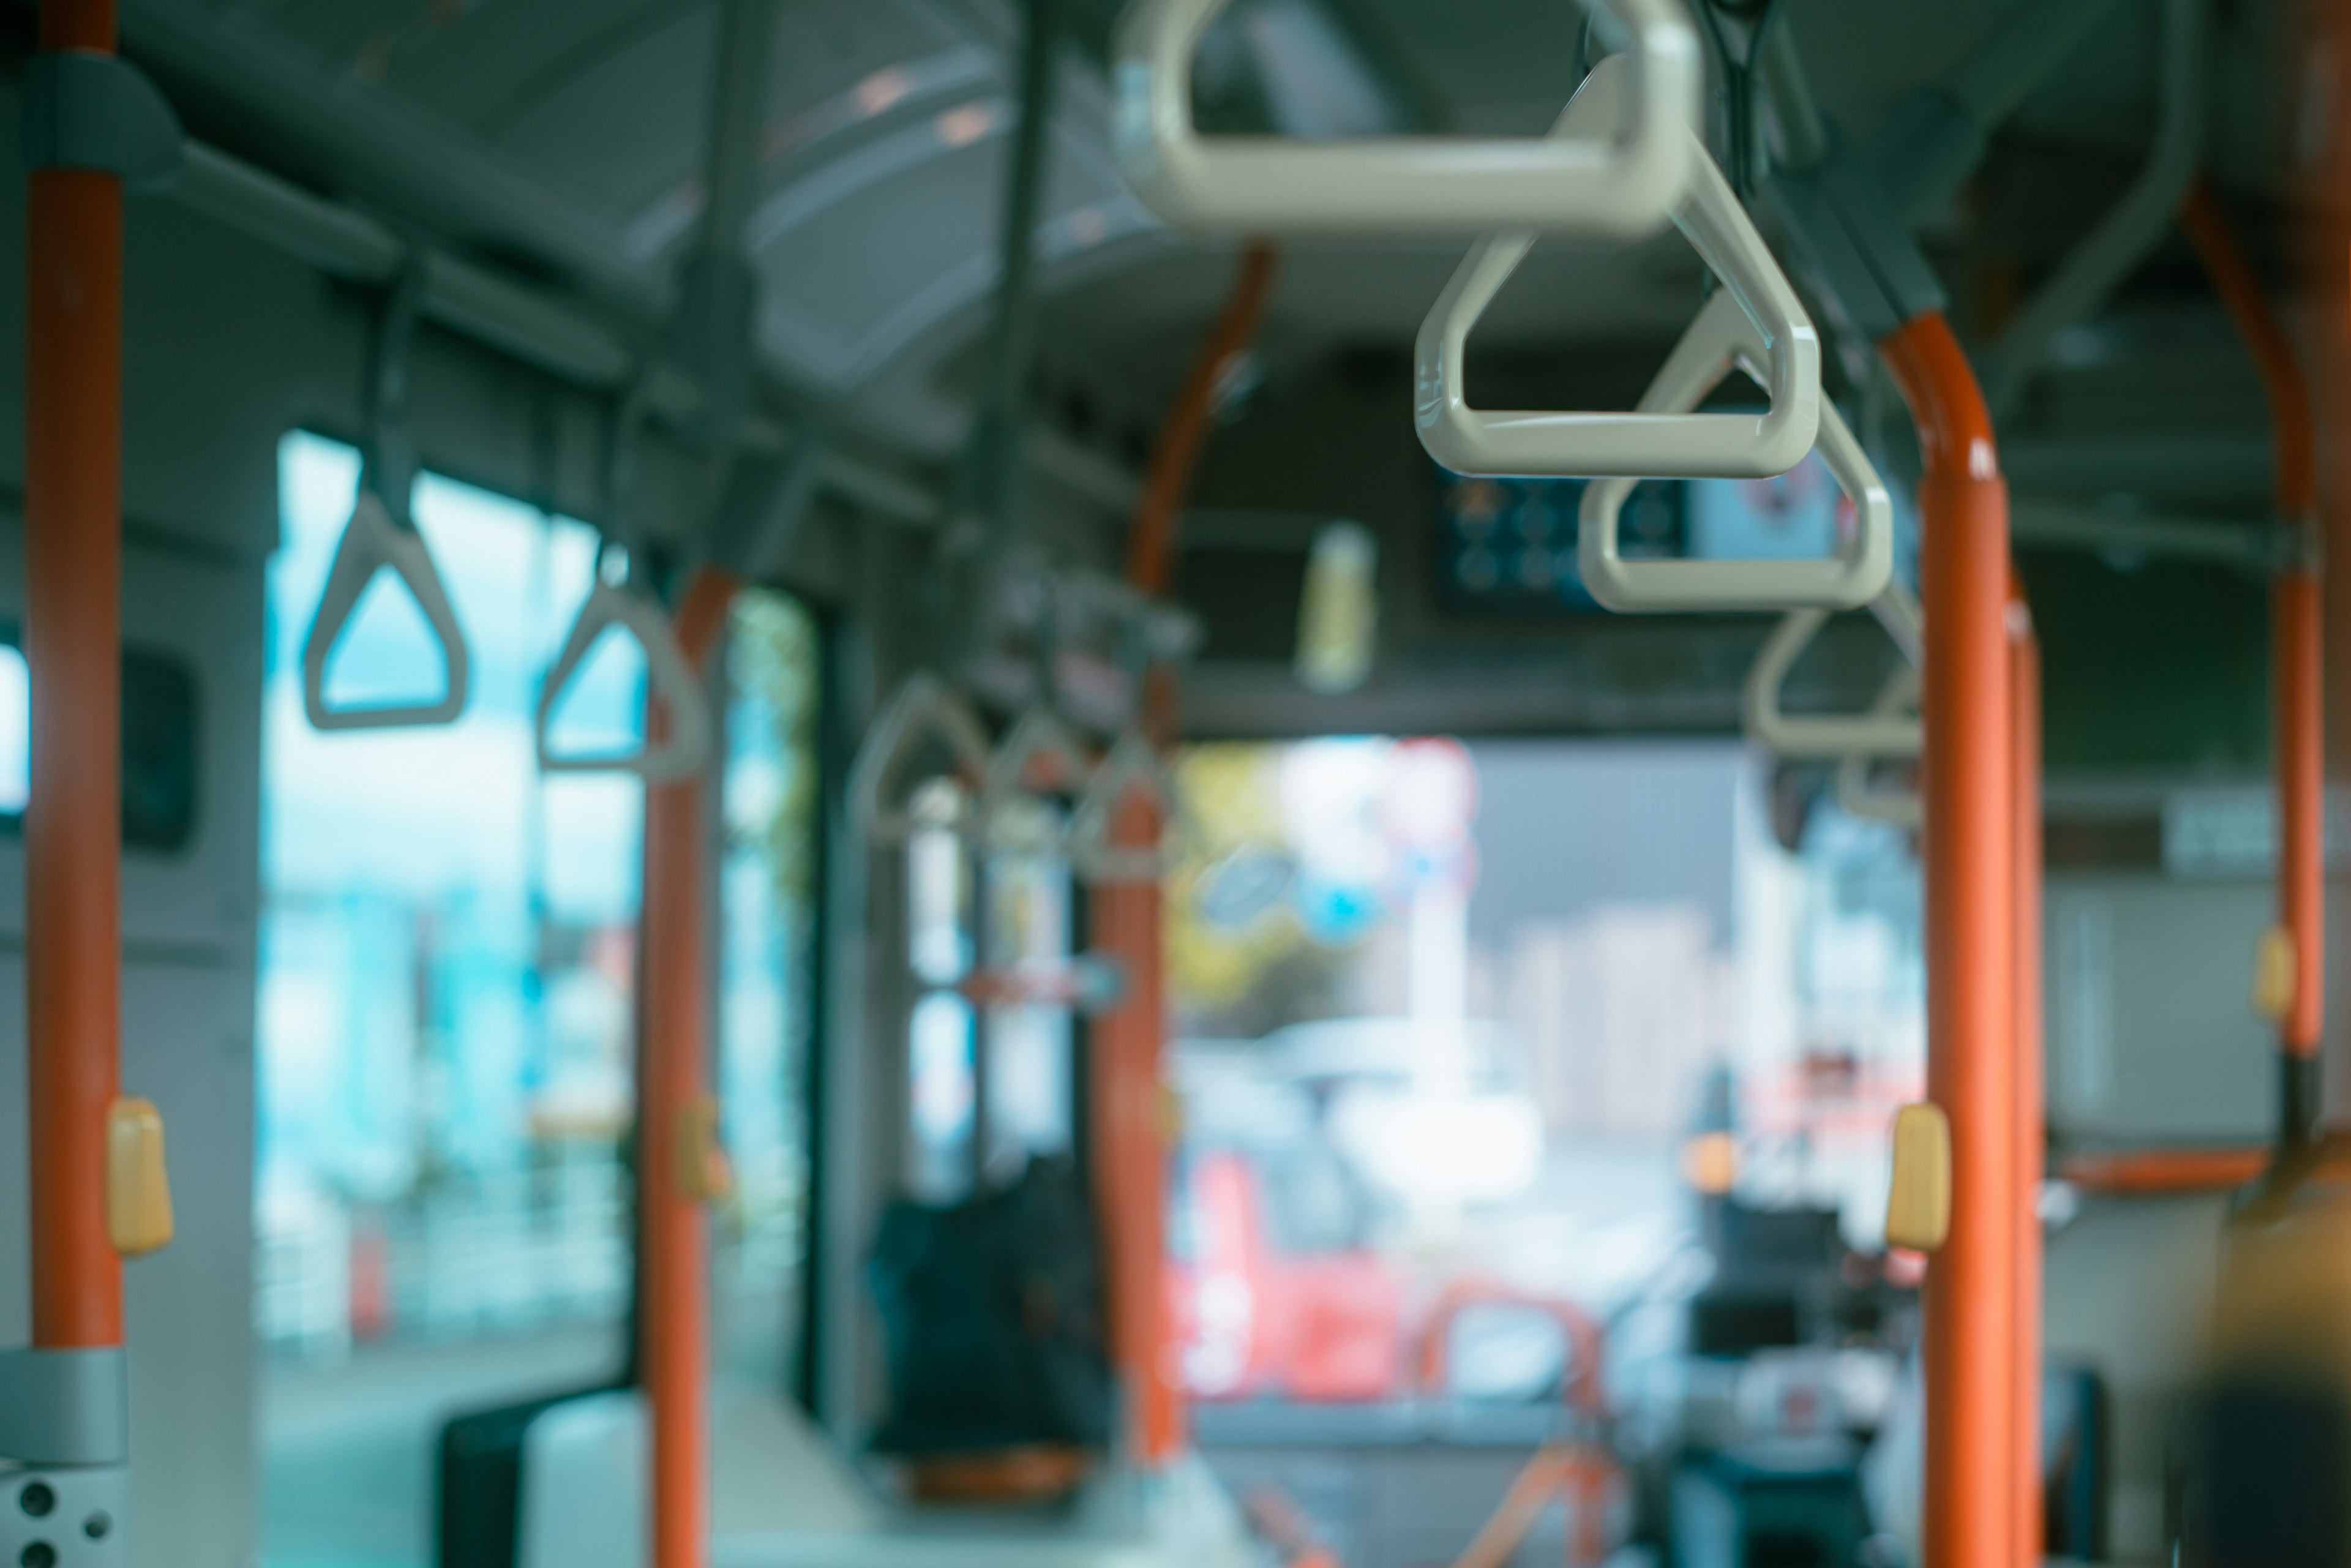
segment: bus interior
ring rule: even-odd
[[[2351,838],[2351,546],[2337,413],[2351,406],[2351,7],[2308,0],[13,0],[0,40],[0,1568],[2351,1568],[2351,1042],[2324,1006]]]

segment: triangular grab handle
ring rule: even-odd
[[[1123,13],[1113,42],[1113,141],[1129,182],[1144,203],[1175,227],[1232,233],[1471,234],[1502,228],[1532,228],[1618,239],[1641,238],[1663,225],[1685,189],[1704,78],[1698,41],[1681,0],[1600,0],[1629,36],[1629,52],[1610,60],[1629,80],[1608,117],[1583,121],[1573,137],[1529,138],[1377,136],[1314,141],[1279,136],[1199,136],[1192,118],[1193,57],[1206,32],[1231,0],[1136,0]]]
[[[597,576],[558,656],[543,679],[535,716],[536,748],[540,769],[549,773],[628,772],[655,783],[674,782],[695,774],[707,760],[715,740],[716,727],[705,685],[683,648],[668,616],[651,596]],[[612,626],[623,629],[639,643],[644,658],[648,693],[658,699],[668,721],[666,731],[657,742],[649,737],[635,751],[614,755],[563,755],[553,745],[552,718],[559,700],[601,635]]]
[[[1745,319],[1758,350],[1756,370],[1771,405],[1765,413],[1699,413],[1665,394],[1689,349],[1686,342],[1635,411],[1495,411],[1472,408],[1467,400],[1466,354],[1471,330],[1536,242],[1533,231],[1491,234],[1469,250],[1423,321],[1416,344],[1415,414],[1421,441],[1431,457],[1454,473],[1478,476],[1763,477],[1794,466],[1813,445],[1819,416],[1821,346],[1816,329],[1782,270],[1694,131],[1680,130],[1689,145],[1690,180],[1673,218],[1720,282],[1728,310]],[[1554,127],[1553,137],[1588,136],[1614,121],[1620,96],[1629,86],[1621,55],[1597,65]]]
[[[897,789],[895,778],[904,761],[926,740],[939,741],[953,760],[953,772],[975,791],[984,787],[991,758],[986,730],[968,705],[934,674],[920,671],[904,682],[868,730],[852,767],[846,794],[852,825],[870,843],[904,843],[915,831],[907,796]]]
[[[1791,612],[1773,631],[1751,668],[1743,693],[1744,728],[1750,738],[1782,759],[1914,758],[1921,750],[1922,728],[1916,713],[1875,708],[1865,714],[1788,716],[1780,706],[1785,678],[1828,619],[1828,612],[1808,609]],[[1915,600],[1897,578],[1871,605],[1912,664],[1917,662],[1918,614]]]
[[[1175,857],[1173,842],[1180,812],[1177,793],[1156,747],[1138,731],[1130,731],[1122,737],[1092,777],[1072,820],[1070,835],[1071,862],[1079,875],[1091,884],[1155,883],[1164,878]],[[1161,826],[1160,841],[1150,845],[1121,844],[1114,840],[1118,810],[1129,798],[1139,795],[1157,810]]]
[[[416,727],[448,724],[460,717],[470,695],[468,647],[423,535],[395,523],[382,499],[371,488],[361,488],[340,540],[302,653],[304,706],[309,724],[319,731]],[[329,705],[325,693],[327,664],[361,596],[379,570],[388,566],[399,577],[426,621],[442,652],[445,670],[444,695],[431,703],[339,707]]]
[[[1032,767],[1040,762],[1073,789],[1092,772],[1092,762],[1077,735],[1049,706],[1034,703],[1019,716],[988,759],[981,800],[981,821],[984,829],[992,830],[1013,800],[1033,792],[1027,781]]]
[[[1844,758],[1836,774],[1835,789],[1840,806],[1852,816],[1915,830],[1924,825],[1923,799],[1915,788],[1877,785],[1873,780],[1873,767],[1879,758],[1865,754],[1852,754]],[[1916,707],[1919,692],[1919,671],[1906,665],[1891,671],[1871,711],[1874,716],[1887,717]]]
[[[1619,550],[1621,511],[1636,481],[1624,476],[1600,479],[1588,486],[1581,501],[1577,566],[1585,587],[1604,607],[1631,613],[1854,608],[1880,595],[1892,577],[1895,522],[1890,492],[1833,403],[1819,399],[1814,446],[1839,488],[1855,507],[1857,525],[1854,537],[1836,555],[1817,559],[1721,560],[1628,560]],[[1751,320],[1725,289],[1703,308],[1643,400],[1643,407],[1673,410],[1692,408],[1736,368],[1762,383],[1767,374],[1764,350]]]

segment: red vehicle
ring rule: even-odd
[[[1182,1381],[1195,1397],[1211,1399],[1282,1398],[1305,1402],[1374,1401],[1408,1393],[1413,1370],[1406,1347],[1406,1282],[1364,1243],[1366,1201],[1335,1155],[1310,1145],[1268,1150],[1217,1147],[1187,1154],[1178,1170],[1166,1280],[1171,1324],[1182,1347]]]

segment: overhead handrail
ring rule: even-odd
[[[1748,560],[1627,560],[1618,549],[1621,507],[1637,481],[1630,477],[1600,478],[1586,487],[1581,503],[1577,563],[1584,586],[1604,607],[1620,612],[1677,612],[1854,608],[1880,595],[1891,579],[1894,549],[1891,494],[1833,404],[1819,400],[1816,452],[1857,513],[1857,527],[1849,546],[1826,559]],[[1707,303],[1641,402],[1643,409],[1685,414],[1736,367],[1763,384],[1763,348],[1752,322],[1726,288]]]
[[[918,671],[901,685],[868,731],[852,764],[846,790],[852,824],[868,841],[879,844],[904,843],[918,827],[905,800],[895,792],[896,775],[926,742],[941,745],[949,756],[951,772],[976,792],[983,788],[989,770],[990,748],[986,730],[970,706],[935,674]]]
[[[1472,329],[1536,242],[1531,230],[1489,235],[1472,246],[1424,320],[1416,347],[1416,423],[1430,456],[1453,472],[1473,476],[1699,476],[1761,477],[1784,473],[1813,449],[1820,419],[1820,341],[1815,329],[1782,269],[1696,133],[1686,130],[1691,177],[1672,217],[1721,283],[1728,303],[1701,313],[1640,405],[1631,412],[1485,411],[1470,407],[1466,393],[1466,347]],[[1683,381],[1706,373],[1728,357],[1721,311],[1750,324],[1770,406],[1765,413],[1698,413],[1668,409]],[[1631,83],[1621,55],[1596,65],[1553,129],[1554,138],[1591,134],[1610,122]]]
[[[1761,650],[1744,687],[1742,706],[1744,727],[1750,737],[1779,758],[1800,760],[1916,757],[1920,747],[1922,729],[1915,715],[1872,712],[1857,715],[1786,715],[1780,703],[1784,680],[1830,617],[1827,611],[1803,608],[1785,616]],[[1912,666],[1918,662],[1921,630],[1916,601],[1906,586],[1895,578],[1870,606]]]
[[[302,652],[303,705],[310,726],[322,731],[417,727],[452,723],[463,713],[471,692],[468,648],[439,573],[410,509],[418,460],[404,426],[410,346],[421,307],[424,273],[413,263],[398,274],[378,324],[369,393],[370,434],[354,508],[339,541]],[[390,568],[407,588],[438,644],[445,666],[443,695],[435,701],[349,706],[329,706],[325,690],[327,664],[361,597],[381,569]]]
[[[1071,861],[1081,877],[1091,884],[1158,883],[1165,874],[1175,855],[1170,840],[1180,819],[1179,794],[1159,752],[1139,727],[1127,730],[1092,773],[1071,821],[1068,838]],[[1118,814],[1129,800],[1139,794],[1152,808],[1161,831],[1158,843],[1124,845],[1117,841]]]
[[[2163,0],[2158,65],[2159,120],[2148,157],[2126,193],[2001,330],[1984,353],[1986,396],[1996,417],[2013,411],[2057,333],[2096,308],[2166,235],[2197,171],[2202,146],[2205,112],[2204,0]]]
[[[1202,37],[1230,0],[1138,0],[1122,17],[1114,43],[1114,142],[1130,183],[1153,211],[1177,227],[1250,234],[1338,231],[1417,234],[1529,229],[1628,239],[1645,236],[1666,223],[1690,176],[1703,79],[1698,41],[1680,0],[1601,0],[1630,36],[1622,70],[1628,83],[1605,116],[1586,115],[1548,138],[1381,137],[1311,143],[1280,137],[1201,137],[1192,120],[1192,59]]]
[[[657,782],[671,782],[698,772],[710,755],[717,730],[708,692],[659,599],[644,583],[641,549],[626,548],[627,575],[616,582],[605,575],[608,559],[618,547],[632,475],[634,441],[643,406],[642,383],[616,406],[606,457],[607,536],[597,552],[589,593],[540,688],[534,721],[535,747],[540,769],[549,773],[622,772]],[[602,634],[616,628],[635,639],[644,660],[648,697],[658,699],[668,721],[657,729],[647,716],[643,739],[634,752],[567,756],[556,747],[552,722],[559,699]]]

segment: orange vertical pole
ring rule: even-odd
[[[706,1056],[710,1036],[706,967],[711,943],[704,924],[709,853],[705,779],[698,776],[645,787],[641,936],[641,1102],[637,1115],[641,1368],[651,1427],[651,1503],[654,1568],[702,1568],[707,1561],[710,1288],[707,1215],[713,1113]],[[697,667],[706,667],[737,588],[732,579],[704,570],[690,583],[675,615],[680,643]],[[654,703],[646,722],[658,729],[666,720]]]
[[[1165,1300],[1165,1224],[1168,1115],[1160,1067],[1165,1026],[1163,890],[1155,883],[1107,885],[1095,892],[1091,907],[1093,946],[1119,958],[1128,981],[1118,1008],[1094,1019],[1093,1142],[1108,1252],[1113,1356],[1129,1399],[1125,1440],[1140,1464],[1157,1468],[1180,1452],[1186,1438],[1185,1411]],[[1156,599],[1168,590],[1175,531],[1222,391],[1255,337],[1276,270],[1276,252],[1260,242],[1246,250],[1228,300],[1178,390],[1156,439],[1128,539],[1127,579],[1144,596]],[[1141,699],[1155,743],[1164,747],[1175,739],[1174,687],[1164,672],[1153,672]],[[1114,841],[1123,844],[1156,843],[1162,826],[1149,803],[1130,799],[1114,823]]]
[[[1096,946],[1119,957],[1127,982],[1118,1008],[1094,1019],[1093,1140],[1109,1243],[1113,1354],[1129,1397],[1124,1438],[1140,1464],[1157,1468],[1179,1453],[1186,1440],[1185,1410],[1169,1331],[1164,1279],[1167,1113],[1160,1062],[1165,1006],[1161,892],[1155,883],[1103,885],[1093,893],[1091,908]],[[1131,798],[1120,810],[1113,838],[1122,844],[1156,843],[1161,825],[1151,805]]]
[[[120,1268],[106,1227],[106,1115],[118,1089],[120,1035],[120,638],[122,184],[118,175],[87,169],[36,168],[28,174],[24,639],[30,680],[30,783],[26,822],[26,977],[33,1343],[43,1350],[117,1346],[122,1338]],[[46,0],[38,23],[41,49],[113,53],[116,42],[112,0]]]
[[[2262,380],[2273,428],[2273,507],[2280,524],[2294,532],[2292,558],[2272,584],[2273,770],[2279,823],[2278,921],[2294,954],[2293,989],[2277,1024],[2281,1058],[2280,1139],[2288,1147],[2308,1140],[2318,1116],[2317,1058],[2324,1021],[2324,673],[2325,654],[2316,508],[2315,424],[2309,387],[2292,344],[2209,181],[2199,179],[2182,206],[2181,222]]]
[[[2042,734],[2040,653],[2031,612],[2022,583],[2011,575],[2008,626],[2014,913],[2013,952],[2016,1229],[2012,1428],[2013,1519],[2018,1564],[2037,1565],[2043,1560],[2045,1527],[2041,1446],[2043,1312],[2043,1235],[2036,1207],[2045,1163],[2045,1098],[2043,1064]]]
[[[1878,345],[1915,418],[1925,466],[1917,495],[1922,521],[1921,574],[1927,642],[1921,713],[1929,1094],[1949,1118],[1954,1182],[1949,1238],[1929,1266],[1924,1291],[1925,1438],[1924,1552],[1927,1568],[2004,1568],[2016,1550],[2012,1514],[2018,1194],[2013,991],[2014,843],[2011,829],[2008,505],[1989,415],[1973,373],[1943,316],[1932,311],[1914,319]]]

